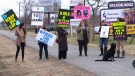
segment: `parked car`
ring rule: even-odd
[[[55,31],[56,30],[56,26],[52,25],[46,25],[47,29],[49,29],[51,31]]]

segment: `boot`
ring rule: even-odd
[[[122,51],[122,58],[125,58],[125,51],[126,50]]]
[[[98,56],[102,56],[103,54],[103,47],[100,47],[101,54]]]
[[[119,59],[120,55],[120,50],[117,50],[117,56]]]
[[[80,52],[79,56],[82,56],[82,50],[79,50],[79,54]]]
[[[104,55],[107,51],[107,47],[104,47]]]
[[[85,50],[85,56],[89,56],[87,54],[87,50]]]

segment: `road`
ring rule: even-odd
[[[72,64],[81,68],[82,69],[86,70],[93,73],[94,74],[98,76],[135,76],[135,68],[133,68],[132,63],[134,59],[135,61],[135,56],[126,56],[126,58],[122,59],[117,58],[116,60],[115,58],[115,62],[96,62],[93,60],[100,59],[102,58],[99,56],[98,56],[100,52],[99,50],[95,50],[91,48],[88,48],[88,57],[86,57],[85,58],[84,53],[82,57],[77,56],[79,55],[78,46],[76,45],[68,44],[69,50],[67,53],[67,58],[66,60],[62,60],[68,63]],[[35,36],[32,36],[28,35],[26,41],[27,41],[27,45],[33,48],[38,50],[39,49],[37,43],[36,39],[35,41]],[[58,47],[56,43],[52,46],[54,47],[49,47],[49,54],[57,58],[58,56]],[[16,38],[16,37],[13,32],[8,31],[0,30],[0,34],[4,35],[10,38],[15,40]]]

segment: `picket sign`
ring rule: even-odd
[[[100,38],[108,38],[109,34],[109,26],[101,26]]]
[[[36,37],[36,41],[37,40],[41,42],[50,46],[54,46],[53,45],[56,40],[56,35],[53,34],[47,31],[40,28],[40,29]]]

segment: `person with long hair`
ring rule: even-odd
[[[76,30],[77,34],[77,39],[79,47],[79,56],[82,56],[82,51],[84,46],[84,50],[85,56],[89,56],[87,54],[87,49],[88,51],[87,45],[89,41],[90,37],[90,22],[89,24],[88,20],[82,20],[78,26]],[[92,31],[92,30],[91,29],[91,31]]]
[[[59,60],[63,59],[61,58],[66,59],[67,57],[68,45],[67,41],[67,37],[68,33],[65,29],[64,27],[60,27],[60,29],[59,27],[57,31],[58,33],[58,38],[60,41],[58,45],[58,51],[59,49],[58,56]]]
[[[126,40],[127,40],[127,36],[126,34],[126,38],[121,40],[116,40],[117,50],[117,56],[119,59],[120,55],[120,50],[121,50],[122,54],[122,58],[126,57],[125,56],[125,48],[124,48]],[[122,18],[117,18],[117,22],[124,22],[126,21]],[[120,48],[121,48],[121,49],[120,49]]]
[[[98,56],[102,56],[107,50],[108,40],[110,38],[100,38],[100,48],[101,54]],[[101,27],[104,26],[109,26],[107,25],[105,20],[102,20],[102,24],[99,29],[99,35],[101,31]],[[103,47],[104,45],[104,49]]]
[[[26,32],[27,33],[25,28],[25,24],[23,23],[21,23],[19,27],[19,28],[16,29],[15,36],[17,36],[16,43],[17,49],[15,59],[16,63],[17,61],[17,60],[20,49],[21,47],[22,53],[22,62],[24,62],[24,52],[26,44],[26,39],[25,41],[26,36]]]

